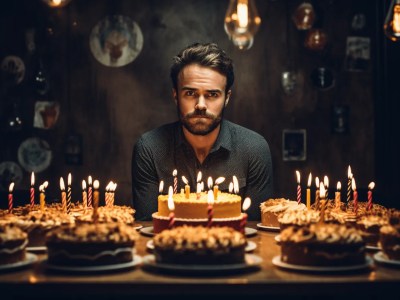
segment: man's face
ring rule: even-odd
[[[223,115],[224,107],[227,105],[231,91],[225,94],[226,82],[226,77],[210,68],[195,64],[186,66],[179,74],[177,90],[173,90],[175,100],[177,104],[178,115],[184,127],[191,133],[195,135],[206,135],[219,126]]]

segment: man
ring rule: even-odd
[[[207,180],[210,176],[214,181],[219,177],[225,177],[225,181],[218,185],[221,191],[227,191],[234,175],[238,179],[239,193],[243,198],[250,197],[253,203],[247,212],[250,220],[260,220],[260,203],[273,195],[273,187],[271,155],[268,144],[262,136],[250,130],[223,119],[224,110],[228,103],[231,95],[231,87],[234,81],[233,61],[215,43],[201,44],[196,43],[184,49],[175,57],[170,71],[173,87],[172,92],[177,108],[179,121],[159,127],[142,135],[134,146],[132,161],[132,173],[133,205],[136,210],[135,216],[136,220],[151,220],[151,214],[157,211],[157,200],[160,182],[164,181],[165,187],[162,192],[166,194],[169,186],[173,186],[174,182],[173,170],[177,170],[178,192],[185,186],[180,177],[185,176],[192,192],[196,191],[197,178],[200,171],[207,190]]]

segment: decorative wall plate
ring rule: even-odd
[[[0,163],[0,188],[6,190],[8,190],[9,185],[12,181],[16,184],[17,184],[21,182],[23,178],[23,173],[21,167],[16,163],[12,161],[5,161]]]
[[[22,142],[18,150],[18,161],[27,172],[34,172],[38,173],[46,169],[50,165],[52,157],[52,152],[48,143],[41,139],[33,137],[35,138],[29,138]]]
[[[92,30],[89,39],[90,49],[95,58],[103,65],[113,67],[118,67],[126,65],[133,61],[141,51],[143,46],[143,36],[140,28],[137,23],[130,19],[129,17],[120,15],[111,15],[113,16],[108,16],[97,23]]]
[[[12,55],[10,56],[6,56],[1,63],[1,70],[2,70],[5,81],[12,85],[18,85],[24,79],[25,75],[25,65],[23,61],[20,57]]]

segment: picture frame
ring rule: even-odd
[[[306,161],[306,149],[307,151],[306,142],[306,129],[284,129],[282,133],[282,137],[283,161]]]

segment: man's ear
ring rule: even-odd
[[[227,93],[225,100],[225,102],[224,106],[226,107],[228,105],[230,98],[231,94],[231,90],[230,89]]]
[[[177,93],[176,89],[173,88],[172,90],[172,94],[174,101],[176,105],[178,104],[177,101]]]

